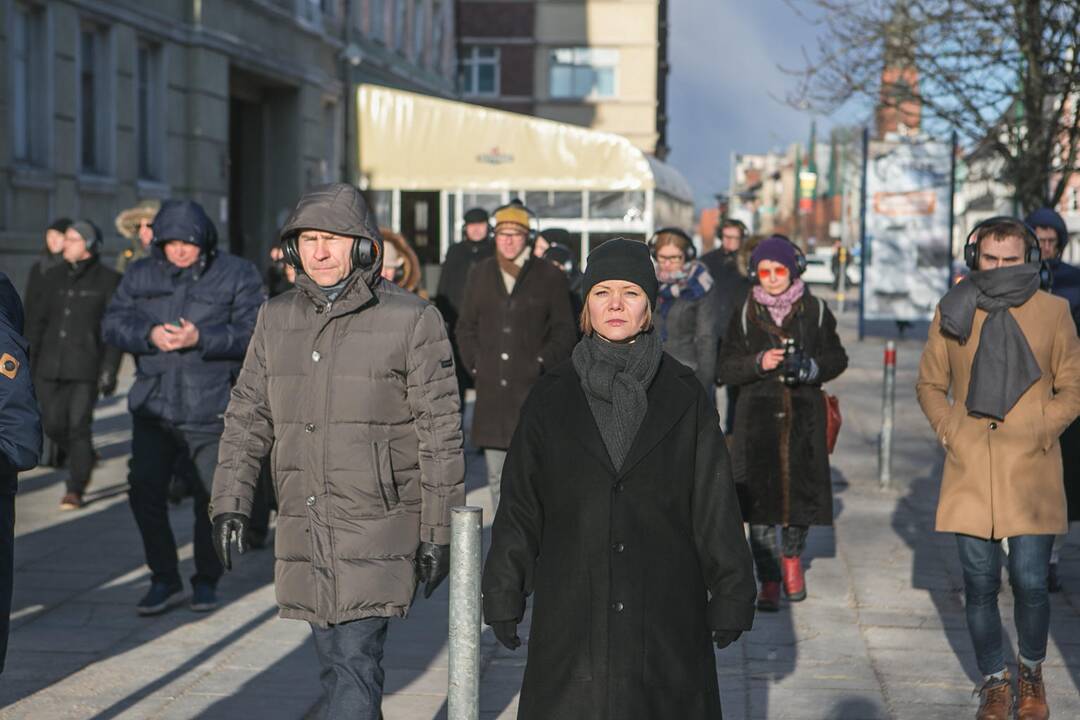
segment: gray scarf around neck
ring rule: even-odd
[[[655,332],[649,331],[638,335],[632,343],[624,344],[611,343],[594,334],[583,338],[575,347],[572,354],[572,361],[614,468],[618,471],[624,462],[644,418],[647,407],[646,392],[658,370],[662,355],[662,346]]]
[[[1023,305],[1040,288],[1040,268],[1038,264],[1025,264],[972,273],[968,278],[953,287],[940,301],[941,328],[964,344],[970,338],[976,307],[989,313],[980,332],[979,345],[974,357],[965,405],[970,415],[1003,420],[1025,391],[1041,378],[1042,372],[1022,331],[1009,309]]]

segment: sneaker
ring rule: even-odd
[[[183,602],[183,585],[178,582],[174,584],[162,582],[154,582],[148,592],[139,602],[136,607],[137,614],[144,616],[150,616],[160,614],[173,607]]]
[[[67,511],[80,509],[85,505],[81,494],[75,493],[68,493],[63,496],[60,505],[60,509],[63,511]]]
[[[193,611],[198,612],[208,612],[217,608],[218,604],[216,597],[216,588],[212,585],[203,583],[193,585],[192,599],[190,606]]]

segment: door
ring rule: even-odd
[[[422,266],[437,265],[440,260],[439,215],[439,194],[435,192],[401,192],[401,233],[414,249]]]

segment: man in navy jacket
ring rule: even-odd
[[[19,297],[7,276],[0,272],[0,673],[3,669],[7,646],[13,584],[13,557],[17,472],[35,467],[41,458],[42,434],[38,407],[30,377],[27,342],[22,336],[24,321],[23,307]]]
[[[131,506],[141,534],[152,577],[151,588],[135,608],[141,616],[161,613],[184,600],[175,542],[168,519],[167,494],[175,460],[181,452],[190,458],[200,481],[194,489],[194,544],[195,574],[192,578],[191,609],[202,612],[216,608],[216,586],[223,569],[212,547],[208,503],[225,411],[266,293],[259,272],[250,261],[218,251],[216,230],[201,206],[192,201],[164,201],[152,225],[154,236],[149,255],[129,266],[103,320],[104,340],[136,357],[137,377],[128,397],[133,420],[132,455],[129,476]]]

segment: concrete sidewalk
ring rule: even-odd
[[[221,609],[203,616],[182,607],[157,618],[137,618],[133,607],[149,585],[137,532],[126,501],[126,464],[131,432],[123,398],[104,403],[96,415],[95,441],[105,460],[95,474],[88,508],[75,513],[59,512],[63,473],[39,470],[23,476],[20,483],[14,621],[7,668],[0,682],[0,718],[238,718],[297,719],[309,716],[319,700],[318,667],[306,624],[275,619],[270,549],[242,556],[220,585]],[[882,718],[959,719],[974,716],[975,664],[964,624],[960,575],[953,538],[932,532],[942,454],[914,400],[914,380],[921,340],[899,342],[895,488],[882,492],[877,486],[877,432],[880,422],[882,341],[855,342],[853,314],[841,322],[853,366],[828,389],[840,397],[845,420],[834,462],[837,527],[811,530],[808,552],[808,601],[756,618],[754,630],[717,656],[726,718],[796,718],[866,720]],[[447,606],[445,585],[431,600],[418,600],[409,619],[392,623],[387,650],[386,720],[445,717]],[[1080,530],[1072,535],[1061,560],[1066,593],[1054,596],[1050,652],[1045,671],[1054,718],[1080,718]],[[497,647],[485,630],[481,711],[484,718],[514,718],[524,664],[524,648],[514,654]],[[191,574],[191,501],[171,510],[173,529],[183,547],[183,573]],[[469,451],[469,502],[490,509],[481,455]],[[1012,638],[1011,597],[1007,585],[1001,596],[1003,619]]]

